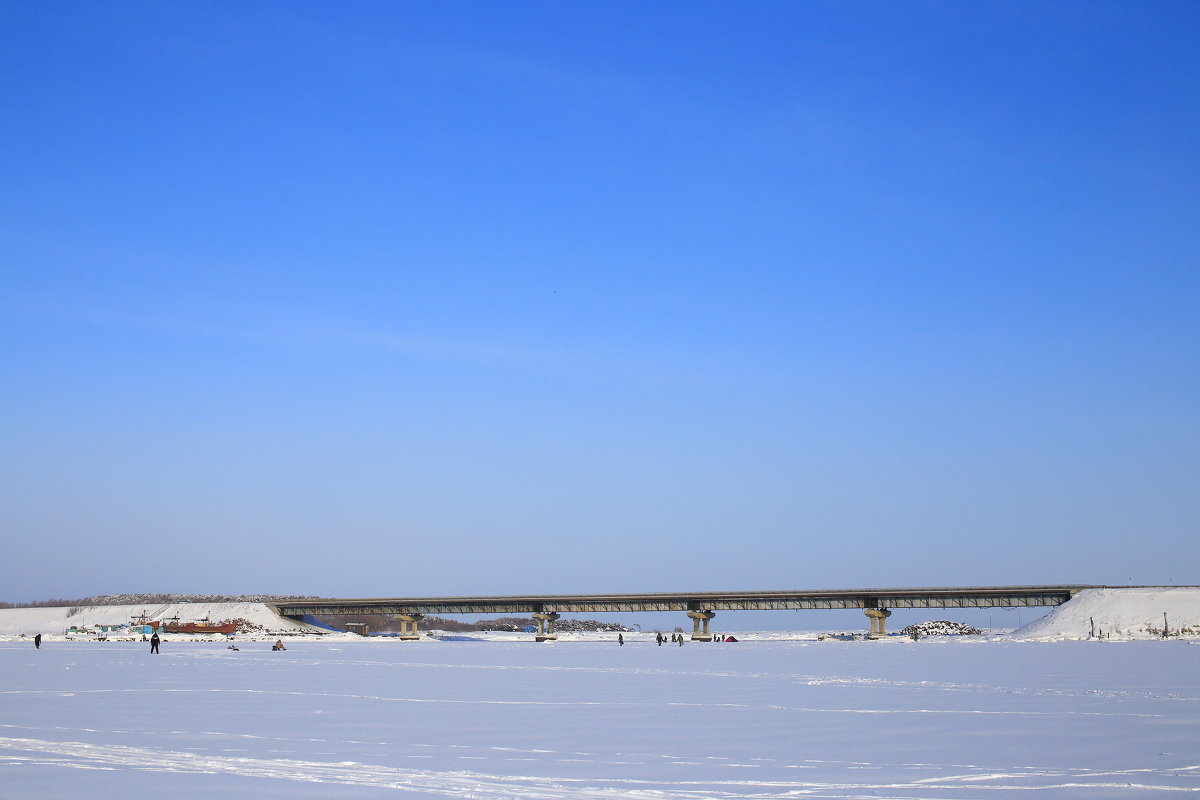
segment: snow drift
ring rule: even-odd
[[[1083,590],[1047,615],[1015,631],[1011,636],[1020,639],[1083,639],[1103,637],[1116,639],[1159,638],[1163,637],[1164,621],[1169,636],[1200,636],[1200,587],[1140,587],[1136,588],[1112,588]]]

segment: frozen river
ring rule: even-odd
[[[220,643],[167,643],[156,657],[141,643],[48,642],[39,652],[26,642],[0,643],[0,797],[11,800],[185,796],[189,798],[592,798],[900,798],[1157,797],[1200,792],[1200,646],[1187,642],[829,642],[767,641],[658,647],[638,640],[619,648],[615,642],[402,642],[343,640],[295,641],[281,654],[262,643],[246,643],[235,653]]]

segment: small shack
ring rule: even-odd
[[[369,633],[369,629],[367,623],[351,622],[345,624],[346,632],[353,633],[363,636],[367,636]]]

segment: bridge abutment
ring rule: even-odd
[[[870,625],[869,639],[875,639],[886,635],[885,619],[891,615],[891,610],[883,608],[865,608],[864,613],[868,618]]]
[[[557,639],[554,629],[554,622],[561,616],[556,612],[538,612],[532,614],[532,618],[537,622],[538,630],[534,640],[539,642],[546,641],[553,641]]]
[[[694,641],[712,641],[713,637],[710,631],[709,623],[711,619],[715,617],[715,612],[711,611],[688,611],[687,616],[692,619],[694,629],[691,638]]]

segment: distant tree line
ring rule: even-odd
[[[94,596],[74,599],[51,599],[38,601],[13,603],[0,601],[0,608],[30,608],[154,604],[182,603],[251,602],[267,603],[279,601],[320,599],[314,596],[274,595],[210,595],[155,593],[123,594]]]
[[[418,629],[425,631],[444,631],[456,633],[500,631],[519,632],[537,624],[532,618],[516,617],[503,617],[469,622],[433,616],[423,616],[418,623]],[[322,622],[336,628],[344,628],[347,623],[365,623],[371,632],[400,632],[400,622],[392,615],[352,615],[329,615],[318,617]],[[633,630],[617,623],[590,620],[560,619],[555,622],[556,630],[563,632],[582,631],[609,631],[616,632]]]
[[[19,602],[13,603],[0,601],[0,608],[6,609],[23,608],[64,607],[69,607],[77,605],[82,601],[77,600],[55,599],[27,602],[23,603]]]

